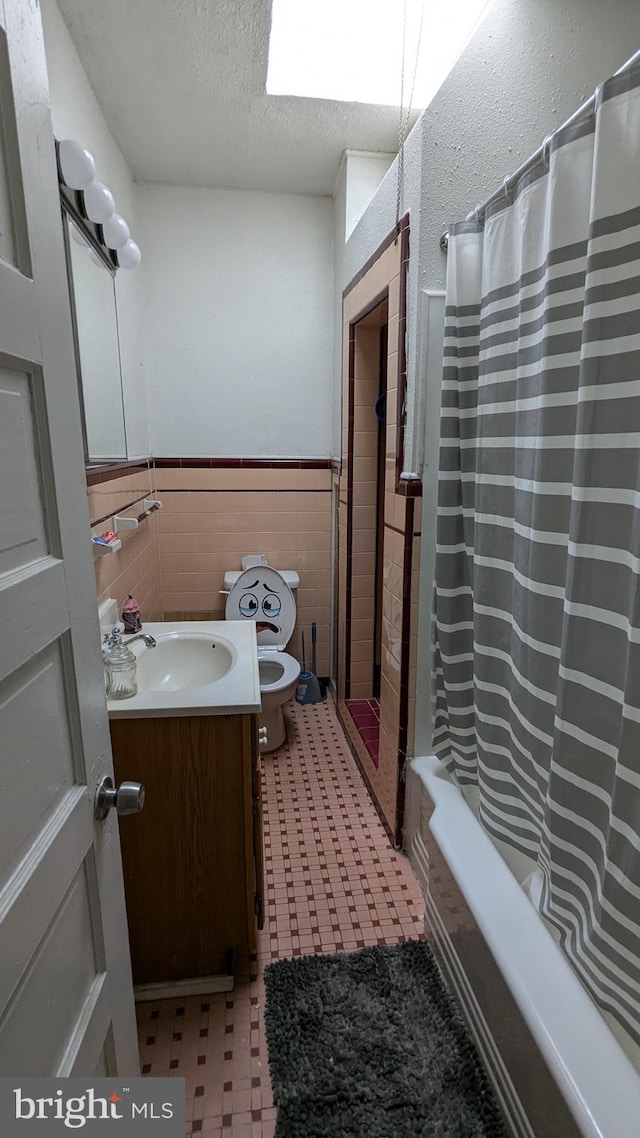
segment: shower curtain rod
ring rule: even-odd
[[[511,190],[523,175],[536,165],[543,157],[552,139],[591,113],[594,109],[599,88],[559,127],[544,139],[542,145],[510,175],[505,178],[501,186],[495,191],[481,204],[477,206],[467,216],[466,221],[475,221],[482,226],[487,208],[504,194],[509,195]],[[640,62],[640,49],[613,74],[617,76],[630,69],[636,64]],[[448,240],[449,234],[447,229],[440,238],[440,248],[446,253],[448,249]]]

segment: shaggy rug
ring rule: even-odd
[[[506,1128],[473,1044],[441,978],[431,950],[424,941],[408,941],[397,945],[367,948],[351,953],[299,957],[274,962],[265,969],[266,994],[265,1021],[274,1098],[278,1111],[275,1138],[506,1138]]]

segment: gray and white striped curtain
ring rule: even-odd
[[[434,749],[461,784],[478,786],[482,823],[493,835],[537,859],[544,880],[540,908],[596,1002],[640,1042],[640,67],[613,78],[599,92],[595,113],[554,137],[541,163],[524,176],[512,193],[488,209],[483,228],[469,221],[450,230],[441,437],[434,629]]]

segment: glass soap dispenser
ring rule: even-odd
[[[108,699],[125,699],[137,695],[136,662],[136,657],[122,641],[121,632],[116,628],[106,640],[104,661],[106,693]]]

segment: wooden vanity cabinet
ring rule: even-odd
[[[110,723],[116,783],[131,780],[142,782],[147,790],[143,812],[119,819],[134,984],[138,985],[233,974],[236,957],[256,950],[256,928],[263,924],[263,872],[260,764],[256,715],[209,716],[114,719]]]

